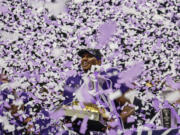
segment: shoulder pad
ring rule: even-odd
[[[76,85],[80,85],[82,83],[82,77],[80,75],[76,75],[75,77],[74,76],[69,77],[66,82],[66,85],[70,86],[70,87],[75,87]],[[71,86],[70,85],[71,85]]]

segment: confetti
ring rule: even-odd
[[[120,72],[109,72],[105,77],[119,76],[119,80],[115,84],[117,90],[123,84],[141,94],[134,96],[130,95],[132,102],[136,102],[134,116],[136,116],[133,127],[137,128],[150,121],[154,118],[151,126],[152,132],[156,133],[155,129],[159,130],[163,129],[160,125],[159,116],[153,118],[164,106],[164,100],[158,91],[166,91],[168,86],[173,92],[166,98],[170,103],[174,103],[178,98],[180,67],[179,52],[179,33],[178,29],[180,25],[178,14],[179,9],[177,1],[157,0],[158,1],[128,0],[121,1],[109,0],[66,0],[36,0],[20,1],[18,0],[10,1],[0,0],[0,75],[0,92],[0,126],[0,133],[8,134],[14,132],[17,134],[23,134],[27,128],[23,122],[25,118],[31,117],[33,119],[28,123],[34,123],[32,134],[55,134],[64,130],[63,126],[58,128],[59,123],[64,115],[64,111],[55,112],[54,109],[59,107],[66,98],[61,95],[65,91],[72,92],[83,84],[83,80],[76,88],[73,88],[79,80],[76,80],[71,86],[65,84],[65,80],[71,76],[82,75],[82,71],[80,67],[80,58],[77,54],[78,50],[84,48],[100,48],[103,55],[101,67],[93,67],[91,73],[95,70],[107,72],[112,67],[116,68]],[[121,93],[102,92],[98,94],[110,94],[110,99],[115,99]],[[85,133],[87,129],[87,118],[81,126],[81,132]],[[12,105],[18,106],[18,111],[7,111],[11,109]],[[87,94],[83,97],[92,100]],[[104,104],[99,103],[99,98],[95,102],[104,106]],[[106,112],[111,118],[113,113]],[[119,130],[111,130],[113,134]],[[42,93],[42,88],[46,89]]]

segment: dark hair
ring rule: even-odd
[[[82,50],[78,51],[78,55],[81,57],[85,56],[83,55],[86,54],[90,54],[97,58],[99,60],[101,60],[102,56],[102,55],[99,49],[92,49],[88,48],[90,49],[80,49]]]

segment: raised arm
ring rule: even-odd
[[[69,77],[66,82],[64,86],[63,98],[64,96],[65,100],[63,101],[63,105],[65,105],[70,104],[73,100],[75,96],[74,93],[79,86],[80,88],[80,86],[82,83],[81,76],[78,75],[74,77]]]

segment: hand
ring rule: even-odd
[[[127,102],[130,103],[130,101],[123,95],[115,100],[122,106]]]
[[[128,117],[133,114],[134,114],[135,110],[134,107],[128,106],[129,105],[125,106],[120,114],[120,116],[125,124],[125,122],[126,122]]]
[[[110,118],[107,123],[107,125],[106,129],[112,129],[117,127],[112,125],[112,123],[116,120],[114,118]]]

